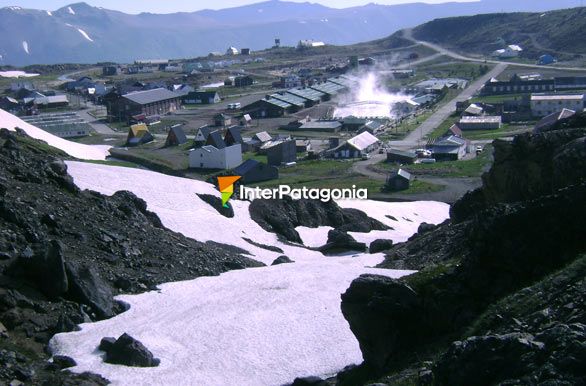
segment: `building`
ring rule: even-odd
[[[226,55],[231,56],[235,56],[239,54],[240,52],[237,48],[233,47],[229,47],[226,51]]]
[[[206,141],[204,145],[208,146],[212,146],[218,149],[226,148],[226,144],[222,136],[222,133],[218,130],[214,130],[208,134]]]
[[[574,76],[572,77],[555,77],[554,82],[555,86],[554,87],[556,91],[578,90],[582,90],[586,89],[586,77],[578,77]]]
[[[107,66],[103,66],[102,71],[102,75],[105,76],[114,76],[118,74],[118,67],[113,65],[109,65]]]
[[[501,116],[462,116],[457,125],[462,131],[469,130],[488,130],[499,129],[502,125],[502,120]]]
[[[379,142],[378,138],[367,132],[364,132],[350,139],[341,145],[334,149],[334,158],[359,158],[375,149]]]
[[[233,169],[233,174],[241,177],[241,184],[247,184],[275,179],[278,179],[279,173],[278,168],[274,166],[265,164],[254,159],[250,159]]]
[[[39,109],[64,107],[69,105],[69,100],[67,95],[56,95],[52,96],[48,96],[38,97],[33,100],[33,104]]]
[[[300,131],[306,131],[327,132],[338,132],[342,127],[342,122],[335,120],[311,120],[301,125],[298,129]]]
[[[433,154],[433,157],[437,160],[459,160],[465,156],[468,143],[465,139],[459,137],[453,136],[449,136],[435,139],[429,146]]]
[[[326,81],[326,82],[318,84],[311,85],[309,88],[325,94],[322,100],[326,101],[347,90],[347,87],[341,85],[330,81]]]
[[[207,140],[207,138],[211,132],[217,130],[217,128],[212,126],[207,125],[201,127],[197,129],[196,134],[194,140],[195,145],[198,146],[204,145]]]
[[[300,110],[306,107],[306,100],[304,99],[288,93],[283,92],[281,93],[275,93],[270,95],[269,98],[271,98],[279,100],[283,102],[285,102],[293,106],[293,108],[295,112]]]
[[[254,83],[253,78],[247,75],[245,76],[238,76],[234,78],[234,87],[245,87],[250,86]]]
[[[219,113],[220,114],[216,114],[213,118],[215,127],[226,127],[231,125],[232,123],[232,118],[229,116],[225,114]]]
[[[127,138],[126,146],[136,146],[154,141],[154,138],[144,123],[139,124],[135,124],[130,126]]]
[[[479,116],[483,114],[484,113],[484,109],[480,106],[476,104],[471,104],[464,110],[463,115],[468,116]]]
[[[163,115],[177,110],[181,108],[181,97],[171,91],[164,88],[157,88],[155,89],[132,92],[124,95],[108,103],[108,115],[123,120],[129,120],[132,116],[141,115],[148,116]]]
[[[294,88],[301,87],[302,84],[301,79],[298,75],[292,74],[280,78],[280,87],[285,88]]]
[[[408,115],[412,114],[420,108],[420,104],[416,102],[411,99],[406,99],[408,100],[401,101],[396,103],[393,107],[394,111],[400,115]]]
[[[360,129],[369,122],[369,119],[365,118],[358,117],[352,116],[348,116],[342,119],[342,129],[346,131],[356,131]]]
[[[183,129],[182,130],[182,125],[178,124],[171,127],[168,134],[165,144],[165,146],[177,146],[183,144],[187,142],[187,138]]]
[[[311,40],[307,39],[309,40],[300,40],[298,43],[297,48],[300,49],[312,48],[325,46],[325,43],[321,41],[317,41]]]
[[[396,149],[388,149],[386,153],[386,158],[387,162],[403,164],[413,164],[417,158],[417,155],[413,152],[409,152]]]
[[[189,155],[189,168],[206,169],[233,169],[242,163],[242,153],[240,144],[236,144],[236,145],[224,147],[219,149],[211,145],[205,145],[201,147],[190,150]]]
[[[0,108],[7,111],[12,111],[17,110],[20,106],[18,100],[8,96],[3,96],[1,97],[0,98]]]
[[[286,93],[294,95],[303,99],[306,101],[306,107],[311,107],[319,103],[323,100],[327,99],[326,94],[317,90],[309,88],[299,88],[295,89],[288,89]]]
[[[244,56],[249,56],[251,53],[251,49],[249,48],[243,48],[240,50],[240,54]]]
[[[387,190],[394,191],[400,191],[409,189],[411,177],[410,173],[402,169],[398,169],[398,170],[390,174],[386,182],[385,186]]]
[[[311,142],[307,140],[296,140],[295,142],[296,148],[296,152],[299,153],[303,153],[307,152],[311,150]]]
[[[467,81],[463,79],[453,78],[444,78],[440,79],[436,78],[426,80],[422,81],[414,85],[413,87],[409,89],[410,92],[439,94],[442,90],[446,89],[461,89],[466,87]]]
[[[444,135],[445,136],[450,136],[463,137],[462,129],[456,124],[452,124],[454,125],[450,126]]]
[[[579,112],[583,111],[585,102],[585,94],[532,94],[530,100],[531,108],[531,112],[534,117],[543,117],[560,111],[563,109],[567,109]]]
[[[553,127],[559,122],[572,116],[577,112],[565,108],[560,111],[550,114],[541,119],[535,126],[533,132],[536,133],[547,131]]]
[[[291,104],[280,99],[270,97],[259,100],[243,107],[242,110],[254,118],[275,118],[282,117],[288,113],[297,111],[299,109]]]
[[[503,49],[499,49],[494,51],[492,54],[492,56],[505,59],[508,58],[513,58],[518,57],[523,50],[520,46],[516,45],[509,45]]]
[[[525,79],[515,74],[507,81],[500,81],[494,78],[487,81],[481,90],[481,95],[493,95],[516,94],[531,93],[553,91],[555,87],[555,83],[554,79],[547,79],[533,78]]]
[[[267,156],[267,161],[269,165],[273,165],[277,166],[282,164],[286,164],[291,162],[295,162],[297,157],[296,144],[295,140],[287,140],[279,141],[269,148],[265,149]]]
[[[219,103],[221,100],[219,93],[216,91],[192,91],[187,93],[187,94],[183,96],[182,100],[184,104],[212,104]]]
[[[235,144],[242,144],[241,127],[237,126],[232,126],[227,129],[225,134],[224,137],[224,141],[227,146],[231,146]]]

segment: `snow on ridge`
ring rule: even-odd
[[[67,9],[70,14],[75,15],[75,11],[73,10],[71,6],[69,6],[68,9]]]
[[[30,54],[29,47],[29,45],[27,41],[22,41],[22,46],[24,50],[27,54]]]
[[[58,148],[70,155],[79,159],[94,160],[105,160],[109,153],[110,146],[102,146],[104,145],[95,146],[85,145],[76,143],[60,138],[32,125],[5,111],[0,108],[0,127],[13,131],[17,127],[22,129],[31,137],[45,141],[51,146]]]
[[[51,11],[49,11],[47,10],[46,12],[48,16],[53,16]]]
[[[84,38],[91,42],[94,42],[94,40],[90,38],[90,36],[83,30],[79,28],[77,28],[77,29]]]
[[[40,75],[41,74],[33,73],[27,73],[23,71],[13,70],[15,71],[0,71],[0,77],[10,78],[29,77],[35,77]],[[0,57],[1,59],[1,54]]]

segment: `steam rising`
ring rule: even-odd
[[[345,117],[349,116],[364,117],[386,117],[393,118],[392,108],[394,104],[409,99],[409,96],[401,93],[391,93],[382,86],[381,77],[378,72],[372,71],[367,73],[355,76],[357,89],[353,90],[339,101],[338,106],[334,112],[334,117]]]

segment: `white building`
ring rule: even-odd
[[[365,131],[360,134],[350,139],[343,144],[337,147],[334,151],[334,158],[358,158],[369,153],[377,147],[380,140],[374,136],[367,131]]]
[[[462,116],[458,123],[458,127],[462,130],[486,130],[499,129],[502,125],[502,120],[501,116]]]
[[[189,157],[189,168],[206,169],[230,169],[234,168],[242,163],[242,152],[240,143],[220,149],[210,145],[206,145],[195,149],[190,150]]]
[[[500,58],[511,58],[518,57],[519,55],[523,50],[520,46],[516,45],[509,45],[504,49],[500,49],[493,52],[492,56]]]
[[[532,115],[536,117],[542,117],[567,109],[579,112],[583,111],[585,102],[585,94],[552,94],[548,95],[532,94],[530,102]]]
[[[230,56],[234,56],[239,55],[240,51],[237,48],[233,47],[229,47],[226,52],[226,55]]]
[[[325,43],[321,41],[307,40],[300,40],[297,46],[299,48],[306,48],[317,47],[321,47],[325,46]]]

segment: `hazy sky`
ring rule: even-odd
[[[211,1],[207,0],[203,1],[191,0],[87,0],[86,3],[95,6],[100,6],[105,8],[118,10],[129,13],[149,12],[158,13],[167,13],[181,11],[194,11],[202,9],[219,9],[255,3],[262,1],[260,0],[217,0]],[[24,8],[32,8],[48,10],[55,10],[61,7],[82,0],[0,0],[0,7],[9,6],[20,6]],[[314,0],[310,2],[319,3],[331,7],[342,8],[375,2],[381,4],[395,4],[415,2],[419,0]],[[447,2],[447,0],[423,0],[423,2],[430,3],[438,3]],[[288,0],[298,2],[305,2],[308,0]],[[453,1],[474,1],[472,0],[450,0]]]

